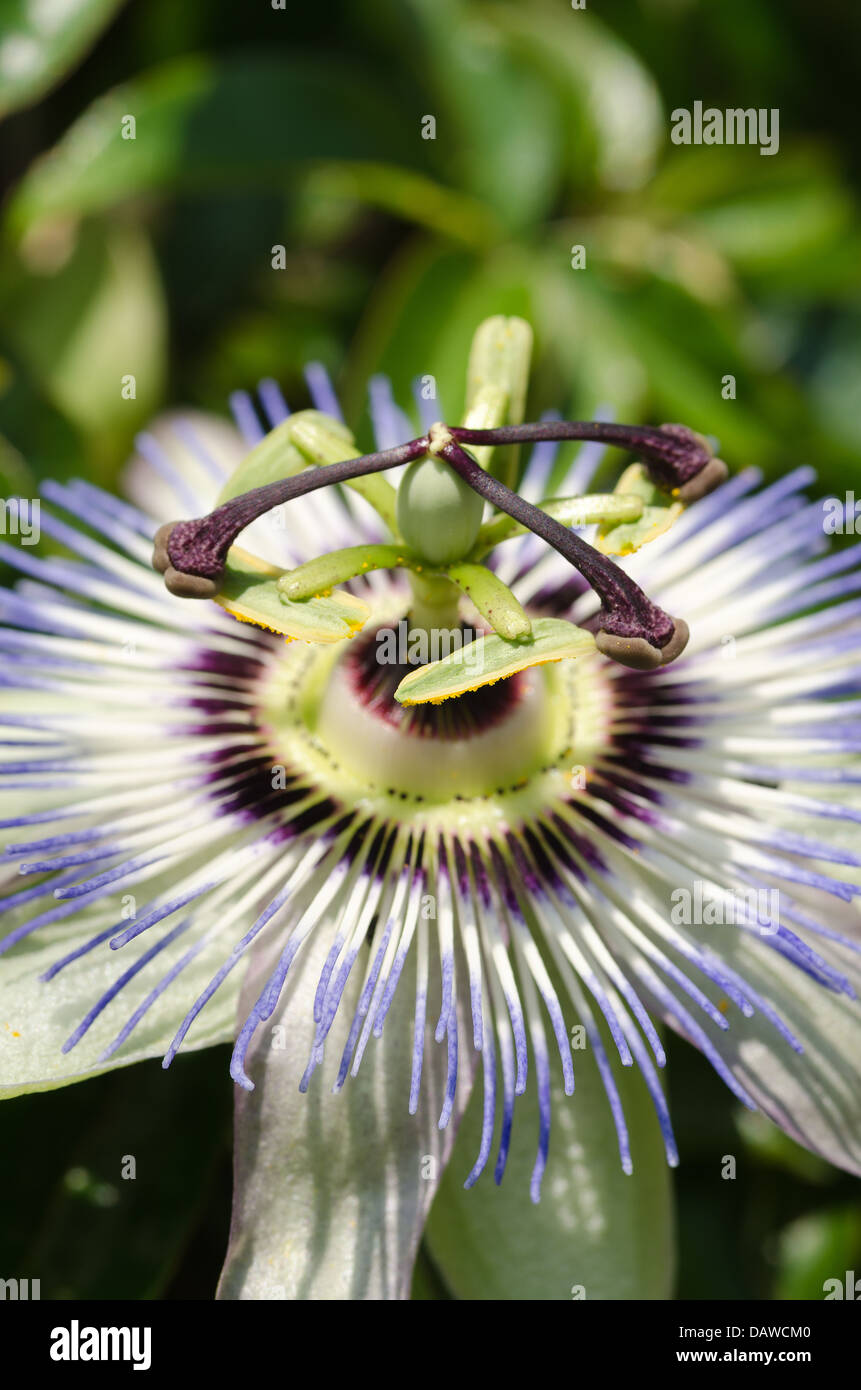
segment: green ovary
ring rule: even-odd
[[[481,497],[470,488],[444,463],[434,457],[418,459],[408,467],[400,483],[397,498],[397,522],[403,539],[432,565],[446,565],[464,557],[474,545],[482,519],[484,505]]]

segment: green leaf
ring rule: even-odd
[[[518,1099],[511,1150],[502,1184],[498,1189],[487,1171],[468,1192],[462,1186],[478,1151],[481,1131],[481,1095],[473,1096],[428,1221],[426,1239],[433,1262],[456,1298],[473,1301],[538,1301],[666,1299],[672,1296],[674,1258],[671,1180],[656,1119],[640,1075],[618,1067],[616,1074],[632,1144],[633,1174],[625,1175],[620,1166],[616,1135],[604,1087],[590,1052],[574,1052],[576,1091],[567,1098],[555,1071],[551,1085],[552,1118],[549,1157],[538,1205],[530,1201],[530,1179],[540,1124],[534,1076],[530,1075],[525,1094]]]
[[[374,0],[374,17],[402,69],[406,51],[415,53],[427,105],[421,109],[435,114],[438,126],[439,163],[444,170],[476,198],[486,202],[506,229],[523,228],[549,211],[558,188],[563,139],[561,116],[545,81],[523,62],[522,53],[463,0]],[[437,153],[433,141],[428,141],[431,156]],[[517,112],[517,121],[510,120],[512,110]]]
[[[692,219],[695,227],[743,273],[762,275],[788,265],[803,287],[806,276],[806,262],[828,252],[845,232],[852,228],[856,214],[850,196],[836,182],[820,176],[812,186],[810,178],[793,186],[771,186],[772,180],[766,180],[764,187],[742,193],[735,189],[724,202],[699,210]]]
[[[310,598],[297,603],[284,597],[277,584],[285,571],[235,546],[230,551],[223,581],[216,600],[225,610],[240,620],[258,625],[288,638],[313,643],[331,643],[350,637],[363,626],[371,610],[360,598],[344,592],[324,598]]]
[[[773,1297],[780,1300],[818,1300],[832,1298],[858,1300],[856,1279],[861,1279],[861,1271],[856,1275],[858,1255],[861,1250],[861,1214],[855,1205],[811,1213],[799,1218],[781,1231],[777,1243],[777,1280]],[[847,1271],[854,1271],[848,1278],[849,1287],[847,1291]]]
[[[390,376],[396,400],[409,401],[412,382],[418,375],[439,419],[457,420],[462,405],[470,348],[477,323],[500,313],[533,322],[536,314],[530,285],[535,281],[533,250],[512,242],[480,259],[424,240],[411,243],[393,262],[370,301],[348,368],[346,398],[348,419],[357,416],[364,406],[367,378],[379,371]]]
[[[0,1263],[5,1269],[42,1270],[42,1299],[152,1299],[166,1296],[185,1250],[204,1221],[221,1207],[216,1182],[224,1162],[233,1089],[228,1072],[229,1050],[222,1046],[207,1055],[189,1054],[166,1073],[154,1060],[135,1068],[133,1076],[117,1073],[91,1080],[85,1088],[21,1098],[3,1113],[4,1143],[0,1159],[0,1182],[7,1191],[20,1184],[22,1155],[27,1155],[27,1203],[7,1204],[0,1240]],[[199,1260],[193,1263],[200,1297],[208,1296],[206,1263]]]
[[[594,638],[591,634],[564,620],[544,618],[532,622],[532,638],[519,641],[508,641],[494,634],[480,637],[439,661],[421,667],[404,678],[395,693],[395,698],[402,704],[436,703],[508,677],[531,666],[587,655],[595,650]]]
[[[30,243],[0,290],[6,331],[18,357],[58,409],[106,450],[128,441],[143,419],[156,409],[163,387],[166,352],[166,312],[158,269],[148,239],[136,224],[92,222],[68,232],[68,254],[57,266],[45,259],[46,245]]]
[[[554,86],[570,132],[566,153],[573,176],[580,182],[596,180],[608,189],[634,189],[643,185],[651,173],[666,135],[658,86],[635,52],[591,13],[571,13],[570,7],[534,2],[527,8],[510,3],[490,6],[487,13],[521,57],[536,63],[547,86]]]
[[[423,227],[443,238],[463,242],[472,248],[483,250],[499,236],[499,228],[491,210],[484,204],[425,175],[400,167],[362,161],[344,162],[328,161],[309,173],[303,192],[309,203],[318,205],[327,200],[368,205],[379,208],[408,223]]]
[[[85,440],[50,399],[35,375],[20,360],[13,362],[7,358],[0,367],[0,409],[2,413],[4,442],[0,455],[0,475],[4,479],[5,490],[0,489],[1,496],[35,496],[35,479],[47,475],[57,478],[65,478],[84,469],[93,481],[105,482],[104,461],[88,455]]]
[[[444,1285],[426,1252],[424,1243],[419,1250],[414,1270],[412,1286],[410,1296],[410,1301],[447,1301],[451,1299],[451,1295]]]
[[[650,481],[643,465],[636,463],[627,468],[619,481],[617,488],[619,494],[638,497],[642,504],[640,517],[633,521],[605,522],[600,526],[595,545],[603,554],[624,556],[631,554],[650,541],[669,530],[685,509],[683,503],[672,500]]]
[[[4,0],[3,35],[0,41],[0,117],[20,107],[34,102],[79,61],[119,8],[123,0],[64,0],[60,3],[34,3],[30,0]]]
[[[562,240],[541,268],[546,318],[535,326],[540,336],[552,343],[569,378],[579,379],[593,399],[612,399],[619,411],[637,418],[646,410],[663,420],[683,420],[700,432],[719,436],[723,458],[756,462],[774,451],[774,431],[763,423],[763,411],[721,398],[721,376],[726,372],[756,373],[755,365],[742,347],[742,326],[733,314],[723,317],[676,286],[648,274],[639,289],[620,294],[607,276],[574,274],[566,267]],[[571,336],[571,318],[590,324],[588,337]]]
[[[347,1078],[342,1093],[332,1094],[331,1086],[361,991],[361,960],[357,963],[326,1044],[326,1059],[304,1095],[298,1088],[314,1039],[313,999],[330,940],[327,933],[311,940],[309,954],[296,960],[273,1018],[259,1029],[249,1054],[248,1072],[256,1088],[238,1092],[236,1104],[234,1207],[230,1242],[218,1297],[230,1300],[392,1300],[409,1298],[413,1266],[424,1222],[470,1089],[469,1049],[464,1037],[458,1094],[449,1127],[438,1129],[447,1068],[447,1045],[427,1042],[418,1114],[408,1114],[415,993],[415,951],[409,957],[379,1040],[372,1039],[357,1076]],[[249,1013],[269,972],[258,954],[248,975],[240,1013]],[[429,1002],[429,1017],[439,1005],[436,996]]]
[[[358,75],[352,65],[299,57],[242,57],[220,63],[208,57],[185,57],[147,73],[99,98],[70,128],[53,151],[33,164],[19,187],[9,211],[10,227],[18,235],[41,219],[74,216],[112,207],[133,197],[179,189],[195,193],[227,187],[234,191],[283,186],[297,162],[325,158],[390,158],[414,165],[422,143],[409,135],[372,78]],[[134,140],[123,136],[128,116],[135,117]]]

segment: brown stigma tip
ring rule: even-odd
[[[716,489],[727,479],[729,471],[726,464],[719,457],[711,457],[701,470],[680,487],[677,494],[680,500],[687,504],[694,503]]]
[[[643,637],[624,637],[601,630],[595,634],[596,648],[604,655],[620,664],[635,670],[648,670],[657,668],[661,663],[662,651]]]
[[[171,561],[167,549],[170,536],[177,522],[168,522],[159,527],[153,539],[152,567],[159,573],[164,574],[171,566]]]
[[[166,588],[174,595],[185,598],[200,599],[211,599],[218,593],[218,586],[214,580],[206,577],[180,571],[169,564],[164,573],[164,580]]]
[[[622,636],[601,630],[596,633],[595,640],[597,649],[604,655],[622,665],[635,670],[654,670],[675,660],[685,648],[689,639],[689,626],[681,619],[674,619],[674,632],[662,648],[641,636]]]
[[[660,649],[661,655],[660,665],[667,665],[676,659],[685,649],[688,643],[690,634],[688,625],[683,619],[677,618],[674,620],[674,631],[668,642]]]

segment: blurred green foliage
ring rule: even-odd
[[[332,369],[351,420],[369,442],[364,383],[372,372],[388,371],[403,401],[415,375],[436,375],[443,412],[458,409],[471,330],[489,313],[521,313],[536,327],[536,369],[529,415],[552,406],[585,417],[602,405],[633,421],[680,420],[718,438],[732,468],[755,462],[771,474],[803,460],[818,466],[824,492],[861,484],[861,237],[856,97],[861,79],[861,14],[837,0],[617,0],[574,11],[564,0],[356,0],[319,7],[206,5],[200,0],[78,0],[63,6],[0,0],[0,111],[5,117],[0,255],[0,493],[31,492],[40,476],[82,473],[111,485],[145,419],[169,403],[221,410],[228,391],[275,375],[293,404],[306,404],[302,362],[320,358]],[[14,1220],[0,1234],[0,1272],[51,1266],[56,1291],[83,1296],[208,1296],[223,1245],[229,1184],[224,1131],[229,1088],[221,1055],[191,1058],[167,1080],[148,1067],[11,1103],[3,1149],[7,1193],[18,1188],[22,1212],[42,1212],[32,1229]],[[734,1103],[693,1052],[675,1043],[669,1079],[684,1159],[679,1175],[682,1297],[821,1297],[823,1279],[861,1265],[861,1232],[849,1182],[768,1129],[737,1126]],[[780,153],[765,159],[755,147],[676,147],[669,142],[669,112],[693,104],[780,108]],[[140,1145],[159,1158],[158,1181],[117,1182],[117,1155]],[[426,1260],[416,1279],[422,1297],[445,1296]],[[720,1180],[721,1155],[738,1156],[736,1180]],[[737,399],[722,399],[722,378],[736,377]],[[573,246],[586,248],[586,269],[571,268]],[[135,375],[136,398],[121,394],[123,375]],[[272,247],[285,246],[284,269],[272,269]],[[135,117],[135,140],[121,138],[125,116]]]

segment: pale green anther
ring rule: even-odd
[[[321,465],[339,462],[358,456],[359,452],[352,435],[341,422],[317,412],[295,413],[287,423],[292,425],[291,440],[309,462]],[[395,488],[381,476],[372,475],[353,479],[347,484],[375,508],[393,534],[398,535],[397,516],[397,494]]]
[[[474,544],[482,519],[484,502],[445,462],[433,457],[425,457],[409,465],[401,480],[397,495],[397,522],[400,533],[409,546],[421,554],[431,566],[447,565],[466,556]]]
[[[531,638],[515,642],[493,634],[483,635],[440,660],[417,668],[403,679],[395,692],[397,702],[407,705],[439,702],[509,677],[532,666],[591,655],[595,650],[595,639],[590,633],[565,620],[541,618],[535,620]]]
[[[216,505],[220,505],[256,488],[301,472],[308,466],[308,460],[293,443],[291,435],[292,417],[272,429],[244,458],[228,479],[218,496]]]
[[[337,462],[357,456],[359,452],[351,432],[342,422],[317,410],[297,411],[270,431],[246,456],[230,477],[218,497],[217,505],[274,481],[293,476],[307,468],[309,463],[318,465]],[[370,476],[352,480],[347,484],[374,506],[393,534],[397,534],[395,489],[382,477]]]
[[[302,602],[289,601],[279,590],[278,581],[283,573],[281,569],[235,546],[230,551],[216,601],[236,618],[265,628],[291,639],[317,644],[338,642],[350,637],[363,626],[371,611],[364,601],[346,591],[340,591],[331,597],[314,597]]]
[[[462,423],[469,428],[481,429],[521,423],[524,415],[533,340],[532,329],[526,321],[516,317],[492,316],[481,323],[473,336],[468,365],[465,414]],[[518,451],[510,446],[501,452],[502,465],[491,471],[512,487],[516,476]],[[477,446],[471,450],[482,466],[487,467],[493,451],[492,446]]]
[[[634,520],[606,518],[602,523],[594,545],[599,551],[608,555],[628,555],[669,530],[684,511],[684,504],[669,497],[651,482],[642,464],[634,463],[627,468],[618,482],[616,495],[635,495],[641,501],[641,515]]]
[[[335,587],[372,570],[401,568],[422,569],[421,558],[403,546],[380,544],[365,544],[334,551],[305,563],[282,575],[278,582],[278,589],[286,600],[298,601],[326,594]]]
[[[487,384],[464,415],[463,425],[472,429],[486,429],[495,428],[504,423],[514,423],[507,421],[508,393],[504,388]],[[494,446],[472,446],[471,452],[485,465],[493,453]]]
[[[351,431],[341,422],[321,412],[309,410],[297,412],[284,422],[288,429],[291,440],[303,454],[307,461],[320,465],[339,461],[344,457],[351,457],[342,451],[348,447],[352,450],[356,445]]]
[[[530,636],[532,629],[531,623],[521,604],[511,590],[492,571],[481,565],[465,561],[446,567],[446,574],[468,597],[481,615],[500,637],[509,640],[521,640]]]
[[[643,513],[644,503],[638,495],[613,493],[545,499],[539,505],[542,511],[565,525],[575,527],[605,523],[609,526],[637,521]],[[478,559],[498,544],[527,532],[528,528],[506,514],[500,512],[480,528],[470,559]]]

